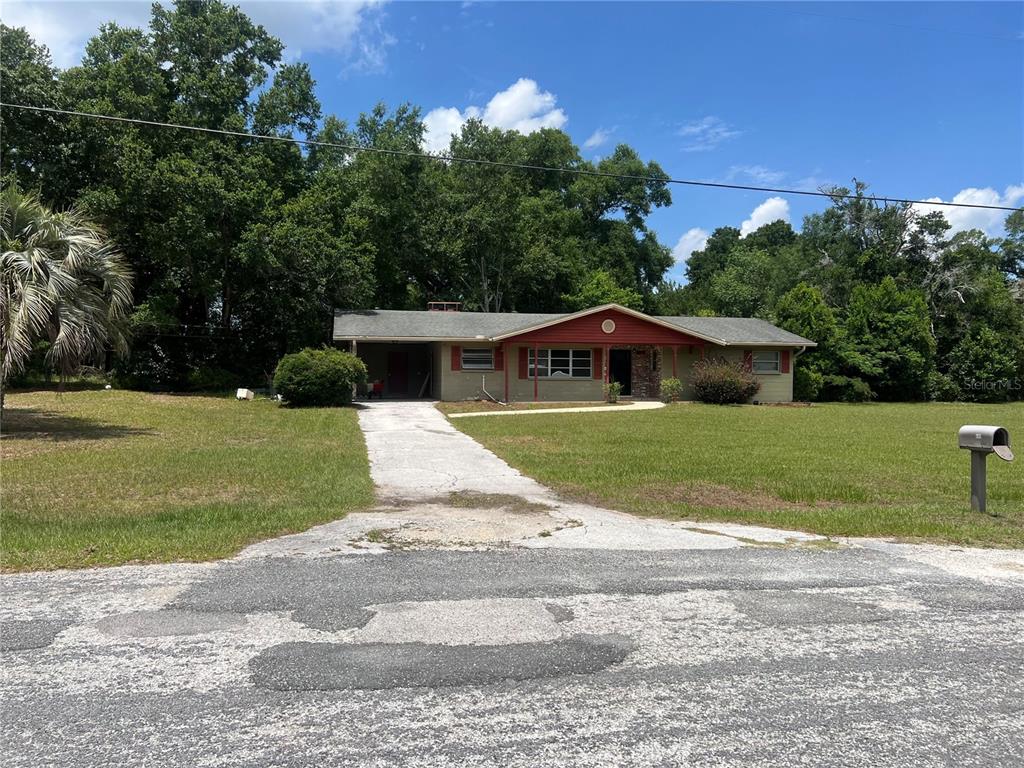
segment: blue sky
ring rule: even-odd
[[[860,178],[882,195],[1018,205],[1024,203],[1024,3],[441,3],[319,2],[242,2],[246,11],[287,43],[289,57],[310,63],[325,110],[349,120],[378,101],[418,103],[428,118],[433,146],[470,114],[493,124],[528,131],[547,124],[565,129],[595,159],[625,141],[675,177],[808,188]],[[821,201],[764,194],[674,187],[674,205],[651,216],[651,226],[678,255],[677,277],[689,250],[718,225],[753,226],[783,216],[798,226],[803,216],[824,206]],[[2,11],[6,22],[25,25],[52,48],[58,65],[74,64],[89,33],[105,18],[139,26],[149,14],[146,3],[8,2]],[[999,213],[946,211],[956,228],[981,227],[996,236],[1001,230]]]

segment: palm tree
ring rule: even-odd
[[[52,342],[46,357],[63,377],[110,346],[120,353],[127,351],[126,321],[132,306],[132,277],[126,262],[101,229],[87,219],[82,209],[75,207],[65,212],[54,212],[41,203],[38,197],[9,187],[0,192],[0,400],[2,407],[3,389],[11,377],[23,370],[35,344],[42,339]]]

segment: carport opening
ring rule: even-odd
[[[360,397],[400,399],[432,398],[435,386],[432,373],[435,350],[432,343],[356,342],[354,351],[367,366],[368,384],[357,392]]]

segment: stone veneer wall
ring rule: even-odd
[[[661,364],[661,356],[657,348],[650,346],[631,346],[631,361],[632,397],[640,399],[649,399],[658,398],[660,394]]]

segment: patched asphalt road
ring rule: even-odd
[[[582,550],[413,551],[317,558],[292,557],[3,577],[1,752],[4,766],[298,766],[797,765],[844,766],[1011,766],[1024,764],[1024,592],[1017,583],[968,579],[888,553],[852,547],[833,551],[759,547],[720,550],[642,551]]]

